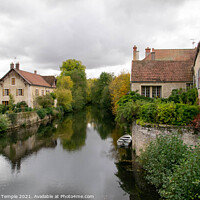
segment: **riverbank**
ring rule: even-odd
[[[138,157],[139,155],[140,157],[141,151],[145,151],[145,150],[150,142],[154,140],[155,140],[158,135],[169,135],[174,133],[178,133],[183,141],[183,142],[189,146],[196,146],[200,141],[200,133],[195,133],[194,129],[190,127],[182,126],[162,125],[148,124],[144,125],[136,124],[135,120],[132,124],[132,147]]]
[[[15,113],[7,114],[3,115],[10,119],[11,123],[9,125],[8,129],[14,129],[22,126],[24,127],[33,125],[33,124],[49,120],[53,119],[51,115],[47,115],[42,119],[39,117],[36,111],[31,111],[29,112],[25,112]]]

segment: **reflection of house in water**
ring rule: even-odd
[[[24,133],[22,135],[22,130],[20,134],[17,133],[17,136],[21,138],[16,138],[18,139],[14,142],[7,142],[7,144],[3,146],[5,147],[0,147],[1,151],[1,154],[5,156],[11,163],[13,172],[16,170],[19,172],[21,167],[21,162],[22,160],[27,158],[28,157],[33,153],[37,153],[41,148],[55,148],[57,144],[57,140],[54,139],[50,137],[38,137],[38,132],[37,134],[38,128],[37,124],[33,129],[33,127],[29,128],[33,130],[30,130],[30,132],[26,129],[24,129]],[[24,139],[23,137],[24,135]]]

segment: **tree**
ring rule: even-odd
[[[86,95],[86,99],[87,103],[91,103],[92,101],[92,89],[94,85],[97,80],[98,79],[94,78],[92,79],[88,79],[87,82]]]
[[[60,88],[69,89],[73,88],[73,81],[72,81],[70,76],[60,76],[58,77],[57,78],[57,88]]]
[[[39,103],[37,104],[43,108],[53,107],[54,103],[54,100],[51,94],[47,94],[43,96],[39,96],[36,98],[36,102]]]
[[[109,85],[113,79],[113,74],[108,73],[104,72],[102,72],[99,79],[96,80],[98,81],[95,81],[91,88],[91,95],[92,103],[95,104],[99,105],[101,107],[108,108],[108,110],[111,106],[110,101],[109,102],[110,97],[109,90],[106,89]]]
[[[74,59],[70,59],[66,61],[65,61],[60,68],[61,72],[61,77],[70,76],[72,81],[73,81],[73,86],[71,90],[72,94],[73,104],[73,109],[82,109],[86,103],[86,91],[87,85],[85,69],[86,68],[83,64],[82,66],[82,62]],[[78,95],[77,91],[78,89],[79,93]]]
[[[73,92],[73,96],[72,107],[76,110],[80,110],[84,107],[85,103],[84,95],[81,87],[79,87]]]
[[[56,89],[57,104],[58,106],[62,106],[66,112],[71,111],[72,107],[71,102],[72,104],[72,94],[70,90],[69,89],[65,89],[60,88]]]
[[[61,67],[60,68],[61,72],[61,76],[66,76],[65,72],[66,73],[68,73],[68,72],[76,70],[85,72],[85,68],[86,68],[83,64],[82,66],[82,62],[74,59],[69,59],[63,62]]]
[[[112,109],[113,114],[117,114],[116,113],[118,107],[117,103],[121,97],[127,94],[130,90],[130,75],[131,74],[122,72],[119,76],[114,79],[109,86],[110,94],[111,95]]]

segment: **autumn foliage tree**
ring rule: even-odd
[[[130,90],[130,73],[126,73],[122,72],[120,75],[113,79],[114,80],[110,83],[109,88],[111,99],[112,106],[112,110],[113,114],[117,114],[116,113],[118,107],[117,103],[121,97],[127,94]]]

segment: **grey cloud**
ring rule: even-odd
[[[160,37],[170,32],[177,31],[179,22],[176,17],[176,13],[186,1],[178,0],[177,1],[171,0],[167,1],[161,0],[143,0],[139,1],[127,0],[61,0],[47,0],[41,1],[19,0],[17,1],[5,0],[0,1],[0,26],[2,37],[0,37],[0,58],[4,59],[16,56],[20,58],[28,56],[33,63],[42,68],[47,68],[58,69],[59,65],[65,60],[71,58],[79,59],[90,69],[105,66],[121,65],[131,59],[132,53],[132,45],[137,44],[142,51],[146,46],[158,43]]]

